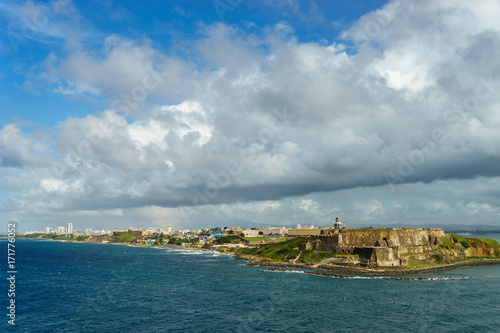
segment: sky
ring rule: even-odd
[[[248,226],[330,226],[336,217],[352,226],[408,224],[420,227],[432,225],[500,225],[500,20],[499,0],[469,1],[366,1],[356,0],[308,1],[287,0],[143,1],[1,1],[0,6],[0,199],[0,219],[18,222],[18,231],[37,230],[73,223],[76,229],[112,229],[132,226],[191,229],[233,225]]]

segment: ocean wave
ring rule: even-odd
[[[334,278],[349,279],[372,280],[393,280],[416,281],[433,281],[456,280],[463,280],[474,279],[471,277],[464,277],[466,276],[458,277],[447,276],[441,277],[398,277],[376,276],[357,276],[345,275],[330,273],[316,272],[295,270],[291,269],[275,268],[270,268],[265,271],[271,272],[288,273],[299,273]]]
[[[306,273],[305,271],[297,270],[274,270],[268,269],[265,271],[272,272],[276,272],[292,274],[302,274]]]
[[[186,251],[180,252],[180,254],[187,255],[202,255],[206,253],[204,251],[194,250],[190,250]]]

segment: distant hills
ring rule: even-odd
[[[455,234],[460,233],[468,233],[476,235],[487,234],[500,234],[500,226],[488,225],[475,225],[453,224],[449,224],[445,225],[441,224],[425,224],[421,225],[405,224],[389,224],[381,225],[383,224],[356,225],[353,223],[352,227],[363,227],[384,228],[401,228],[405,227],[414,228],[418,228],[422,227],[429,228],[439,228],[443,229],[447,233],[451,233]]]

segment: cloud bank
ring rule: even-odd
[[[211,224],[238,219],[272,224],[297,223],[326,223],[338,212],[356,221],[395,221],[412,214],[431,221],[440,212],[446,219],[462,211],[483,211],[481,222],[492,222],[499,217],[498,190],[488,188],[487,183],[499,184],[500,168],[500,85],[500,23],[494,14],[500,12],[498,1],[470,2],[444,1],[392,1],[379,10],[363,16],[334,43],[300,41],[286,22],[251,32],[221,23],[201,27],[198,38],[180,43],[177,50],[167,51],[157,48],[150,38],[131,39],[111,34],[98,49],[70,40],[63,53],[54,51],[28,73],[41,88],[53,94],[106,101],[108,109],[82,118],[69,117],[56,125],[54,138],[26,134],[13,123],[0,128],[0,166],[3,170],[2,187],[15,195],[0,202],[0,208],[10,216],[98,216],[102,220],[128,212],[131,223],[138,215],[148,222],[169,219],[193,225]],[[409,200],[415,197],[414,193],[436,198],[415,208]],[[472,183],[473,194],[457,204],[456,193]],[[363,201],[341,199],[334,193],[359,194]],[[419,208],[429,213],[425,218],[416,213]]]

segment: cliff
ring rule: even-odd
[[[283,243],[267,245],[261,248],[241,250],[240,255],[250,260],[264,264],[278,263],[315,265],[313,267],[370,267],[376,269],[410,269],[439,266],[483,258],[500,258],[500,245],[494,240],[470,239],[453,235],[446,235],[442,229],[398,229],[368,228],[366,229],[322,229],[320,235],[311,235],[307,238],[295,238]]]

